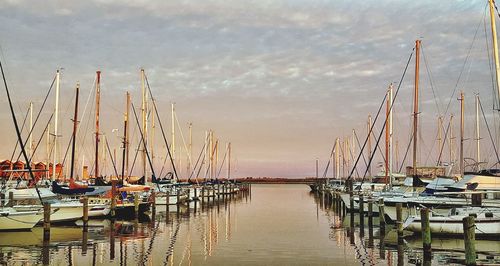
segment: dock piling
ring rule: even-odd
[[[468,265],[476,265],[476,260],[475,239],[475,219],[472,215],[467,217],[463,218],[464,239],[465,251],[465,264]]]
[[[420,211],[421,223],[422,233],[422,237],[424,256],[424,260],[428,261],[429,259],[430,261],[431,245],[431,234],[429,220],[429,209],[427,208],[422,208]]]
[[[83,224],[84,228],[83,229],[85,232],[87,229],[89,216],[88,218],[88,210],[89,212],[88,203],[88,197],[85,196],[81,198],[81,202],[83,203],[83,217],[82,215]]]
[[[44,241],[48,241],[50,238],[50,231],[51,225],[50,223],[51,207],[50,203],[44,203],[43,206],[44,215],[43,222],[43,237]]]
[[[403,223],[402,218],[403,220],[402,213],[402,207],[403,209],[402,203],[396,203],[396,215],[397,219],[396,223],[397,229],[398,241],[401,240],[402,240],[403,234]]]

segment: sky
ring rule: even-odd
[[[375,116],[389,84],[401,85],[395,104],[395,137],[402,157],[408,144],[410,130],[414,73],[413,58],[401,84],[400,80],[416,39],[422,39],[420,79],[420,142],[418,160],[420,164],[435,164],[436,152],[437,117],[443,114],[446,128],[450,114],[455,114],[453,132],[458,136],[458,91],[465,91],[466,119],[466,157],[474,157],[474,94],[479,92],[493,127],[495,122],[491,109],[493,96],[489,55],[491,44],[487,1],[358,1],[286,0],[226,1],[219,0],[149,1],[126,0],[42,1],[4,0],[0,2],[0,55],[14,100],[18,119],[23,120],[30,101],[34,102],[36,115],[58,68],[62,70],[59,136],[60,161],[68,145],[71,134],[75,86],[78,81],[81,87],[78,161],[88,164],[92,159],[93,90],[96,70],[102,71],[101,98],[101,131],[109,140],[110,150],[119,149],[126,90],[130,92],[136,109],[140,106],[140,69],[144,68],[159,110],[166,137],[170,141],[171,120],[170,105],[174,102],[180,127],[176,129],[176,146],[179,168],[186,168],[186,149],[179,134],[188,142],[188,122],[193,124],[193,161],[197,157],[203,145],[206,130],[212,129],[222,145],[218,155],[222,161],[225,144],[231,141],[233,177],[294,177],[315,176],[315,159],[319,160],[322,176],[335,138],[350,139],[354,128],[361,144],[367,135],[367,115]],[[6,128],[0,132],[4,144],[0,149],[0,158],[10,158],[16,139],[5,96],[0,98],[0,123]],[[54,92],[50,96],[34,131],[34,142],[38,142],[54,106]],[[156,155],[155,167],[159,172],[166,155],[165,143],[157,126],[154,143]],[[482,124],[483,159],[492,157],[493,150]],[[47,159],[44,137],[34,157],[37,161]],[[133,123],[133,144],[138,142],[137,126]],[[377,134],[382,124],[380,119],[376,127]],[[354,153],[360,152],[357,143]]]

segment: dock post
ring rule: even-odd
[[[362,216],[364,216],[364,197],[361,193],[358,197],[359,199],[359,214]]]
[[[5,198],[5,194],[4,193],[0,193],[0,207],[4,207]]]
[[[44,203],[43,206],[44,213],[43,226],[43,237],[44,241],[49,241],[50,239],[50,230],[51,226],[50,222],[51,208],[50,203]]]
[[[429,261],[431,256],[430,257],[431,251],[431,234],[429,220],[429,209],[427,208],[422,208],[420,211],[421,223],[422,235],[422,239],[424,255],[424,259],[425,261]]]
[[[111,195],[111,210],[110,212],[111,218],[115,218],[116,216],[116,188],[117,180],[111,180],[112,184]]]
[[[396,203],[396,213],[397,219],[396,223],[397,229],[398,241],[401,240],[402,242],[403,232],[403,223],[402,218],[403,220],[402,213],[402,207],[403,209],[402,203]]]
[[[88,197],[85,196],[81,198],[81,202],[83,203],[83,219],[82,217],[83,223],[83,230],[85,231],[87,230],[88,222],[88,210],[89,212],[88,203]]]
[[[132,195],[134,195],[134,213],[136,218],[138,217],[139,213],[140,196],[138,192],[136,192]]]
[[[385,223],[386,225],[385,218],[384,203],[384,199],[382,198],[380,198],[378,202],[379,208],[379,225],[381,229],[385,229]]]
[[[194,193],[194,199],[195,201],[198,200],[198,194],[197,196],[198,191],[197,187],[193,187]]]
[[[220,182],[218,182],[217,185],[217,198],[220,199]]]
[[[166,206],[167,218],[168,216],[169,211],[169,207],[170,201],[169,203],[170,196],[170,192],[167,188],[166,195]]]
[[[7,204],[5,204],[9,207],[15,206],[14,205],[14,192],[12,191],[9,192],[9,197],[8,197],[9,199]]]
[[[150,197],[151,204],[152,210],[152,214],[155,215],[156,211],[156,194],[155,190],[152,190]]]
[[[468,265],[476,265],[476,260],[475,239],[475,221],[473,216],[469,216],[464,218],[463,219],[464,238],[465,252],[465,264]]]
[[[370,229],[372,226],[373,228],[373,199],[370,197],[368,200],[368,221]]]

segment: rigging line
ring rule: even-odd
[[[13,159],[16,152],[17,148],[19,144],[19,141],[16,141],[16,144],[10,158],[11,163]],[[28,116],[30,112],[29,111],[26,114],[23,121],[21,128],[21,132],[25,131],[24,130],[25,124]],[[29,141],[29,134],[27,138]],[[28,107],[28,110],[31,108],[29,107]]]
[[[356,139],[358,146],[361,146],[359,139],[356,133],[356,131],[354,131],[354,135]],[[364,162],[366,167],[368,167],[366,159],[364,155],[364,154],[362,155],[363,159]]]
[[[127,178],[129,178],[130,177],[132,172],[135,167],[135,166],[140,148],[142,144],[142,139],[139,139],[139,142],[137,147],[135,150],[134,161],[133,159],[132,165],[129,170]],[[129,137],[126,138],[129,140],[129,146],[130,148],[131,144],[130,140],[135,139],[137,131],[134,127],[132,135]]]
[[[405,153],[401,164],[398,172],[401,172],[407,157],[409,153],[410,148],[413,141],[412,142],[413,136],[413,132],[411,132],[410,135],[410,140],[409,140],[407,148]]]
[[[485,37],[485,42],[487,50],[487,54],[489,70],[490,70],[491,83],[492,95],[496,96],[495,89],[495,85],[494,87],[495,81],[495,79],[493,70],[493,66],[492,59],[491,61],[492,56],[489,45],[488,39],[488,32],[487,27],[486,16],[483,16],[483,21]],[[493,104],[493,110],[495,109],[496,97],[495,96],[492,102]]]
[[[402,75],[392,101],[386,116],[382,127],[385,128],[386,122],[387,124],[388,117],[391,112],[394,105],[394,103],[397,98],[402,83],[405,76],[415,49],[415,47],[414,47],[409,57]],[[380,106],[372,126],[370,130],[370,134],[378,118],[382,108],[384,105],[387,97],[387,93],[386,93]],[[372,154],[369,158],[368,167],[365,171],[365,173],[363,176],[365,176],[368,171],[374,156],[376,149],[375,149]],[[364,149],[367,142],[367,138],[361,150],[357,160],[356,165],[359,161],[360,156]],[[378,146],[383,132],[385,131],[381,130],[375,146]],[[349,179],[352,174],[352,171],[349,177]],[[363,178],[362,182],[364,182],[364,177]]]
[[[189,181],[195,172],[199,162],[202,154],[203,154],[203,150],[204,150],[206,145],[204,144],[201,150],[195,165],[194,164],[193,170],[190,175],[188,179]]]
[[[225,162],[228,151],[228,149],[226,149],[223,159],[223,160],[219,168],[219,170],[216,176],[216,178],[217,180],[222,170],[222,168]],[[227,178],[229,179],[229,175]]]
[[[334,154],[335,148],[337,143],[338,142],[334,141],[334,144],[330,153],[330,156],[326,167],[323,175],[323,178],[326,178],[327,173],[331,162],[330,158],[332,158]],[[332,168],[333,170],[333,166],[332,164]]]
[[[23,155],[26,161],[28,170],[31,178],[34,184],[35,188],[36,191],[40,201],[42,204],[44,203],[40,194],[40,192],[36,184],[36,180],[32,170],[28,156],[26,152],[24,143],[22,142],[22,138],[18,123],[17,124],[17,119],[15,115],[9,90],[4,72],[3,66],[1,60],[0,61],[0,70],[2,75],[3,81],[7,96],[12,117],[16,132],[18,141],[19,141]]]
[[[353,161],[354,159],[354,155],[352,151],[352,149],[348,149],[348,154]],[[356,166],[355,163],[352,167],[355,169],[358,179],[360,176],[359,171]]]
[[[380,153],[380,157],[381,155],[383,161],[385,162],[386,160],[384,153],[381,148],[378,144],[378,142],[374,148],[374,152],[373,156],[375,156],[375,152],[377,151]],[[377,130],[376,126],[374,126],[374,131],[373,129],[372,133],[373,138],[376,142],[377,138],[375,134],[376,134]],[[383,129],[380,133],[385,132],[385,125]]]
[[[218,140],[216,140],[211,156],[210,158],[209,156],[209,160],[213,160],[215,153],[216,149],[217,151],[218,144]],[[208,176],[208,172],[211,171],[213,166],[212,167],[212,163],[211,161],[209,167],[207,167],[206,171],[205,176]],[[212,179],[212,176],[209,177]]]
[[[187,151],[189,150],[186,144],[185,139],[183,135],[183,132],[179,122],[178,119],[177,113],[176,112],[174,116],[177,123],[177,127],[178,126],[182,141],[183,141],[184,147],[186,150]],[[187,156],[189,160],[189,163],[192,164],[191,154],[190,156],[189,152],[186,152],[188,156]]]
[[[425,52],[424,51],[424,45],[421,45],[421,48],[425,66],[427,73],[429,77],[430,86],[432,91],[436,106],[436,108],[438,112],[438,114],[441,114],[440,107],[441,106],[443,105],[440,98],[436,93],[434,88],[434,84],[431,71],[428,65],[428,64]]]
[[[142,130],[140,127],[139,121],[136,113],[135,108],[133,103],[131,103],[132,108],[136,122],[137,126],[138,126],[142,141],[144,142],[144,136]],[[152,163],[149,153],[147,149],[147,145],[143,145],[145,150],[146,155],[148,160],[149,165],[151,169],[152,175],[156,177]],[[157,184],[159,190],[159,185],[157,182]]]
[[[44,138],[45,136],[45,132],[47,131],[50,124],[51,120],[53,116],[53,114],[52,114],[49,119],[45,127],[43,132],[42,132],[41,136],[38,141],[37,144],[33,150],[33,153],[30,158],[30,163],[31,163],[35,153],[37,150],[41,142]]]
[[[80,118],[81,123],[78,123],[77,128],[78,132],[84,132],[83,134],[79,134],[78,136],[79,138],[78,142],[80,147],[83,147],[81,152],[88,155],[89,151],[86,145],[85,144],[88,138],[88,134],[87,133],[89,130],[91,122],[91,118],[86,119],[85,127],[83,130],[82,127],[84,125],[83,121],[85,121],[85,117],[88,105],[95,91],[95,87],[94,85],[96,82],[96,78],[95,78],[91,89],[87,98],[87,100],[82,113],[81,120]],[[89,172],[93,172],[93,169],[95,165],[95,161],[92,160],[92,164]],[[91,107],[94,107],[95,100],[91,102]],[[90,157],[91,159],[93,155],[94,157],[94,153],[90,153],[89,159]],[[96,147],[92,147],[93,150]]]
[[[137,159],[140,148],[142,145],[142,137],[139,141],[137,148],[135,150],[134,160],[133,160],[132,164],[128,173],[128,177],[127,178],[131,176],[131,172],[132,174],[134,167],[135,169],[135,166]]]
[[[47,93],[45,97],[41,107],[36,117],[31,130],[28,135],[28,136],[32,134],[34,129],[36,126],[42,111],[46,103],[51,91],[56,80],[56,76],[54,76],[54,77]],[[24,142],[24,146],[26,146],[27,141],[28,143],[29,138]],[[16,143],[16,149],[18,144],[18,140]],[[24,128],[24,124],[23,122],[23,126]],[[14,153],[16,150],[15,148]],[[13,154],[12,157],[14,156]]]
[[[116,177],[118,178],[119,174],[118,176],[118,172],[117,170],[115,161],[111,152],[110,147],[108,142],[108,138],[105,138],[105,141],[109,155],[111,159],[112,164]]]
[[[172,157],[168,142],[166,137],[162,122],[161,121],[156,104],[156,102],[152,94],[152,91],[150,87],[148,79],[146,74],[144,73],[145,80],[152,100],[154,110],[160,126],[160,128],[167,150],[171,162],[172,168],[174,172],[175,177],[179,182],[179,179],[175,165],[174,161]]]
[[[436,167],[437,166],[441,165],[441,161],[442,155],[446,141],[442,141],[442,143],[443,143],[441,147],[439,147],[440,151],[438,155],[438,159],[436,163]],[[443,139],[446,140],[448,135],[448,130],[449,132],[451,121],[451,117],[449,122],[444,134]]]
[[[492,135],[490,129],[488,122],[487,122],[485,114],[483,108],[481,100],[479,98],[479,105],[481,109],[481,111],[483,115],[484,121],[485,119],[485,124],[489,134],[491,142],[492,142],[493,149],[494,149],[497,160],[497,162],[500,162],[500,156],[499,156],[497,148],[496,148],[494,140]]]
[[[163,171],[164,171],[166,162],[168,158],[168,155],[166,155],[163,160],[162,165],[162,167],[159,174],[159,179],[162,175]]]
[[[450,106],[451,104],[452,99],[454,99],[454,96],[458,87],[460,80],[465,69],[466,65],[468,61],[477,36],[478,31],[482,21],[481,20],[476,28],[476,30],[473,39],[473,40],[469,48],[465,59],[460,72],[452,94],[449,100],[445,110],[443,114],[443,116],[447,114]],[[483,15],[483,19],[486,13],[484,11]]]

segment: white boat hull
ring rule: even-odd
[[[39,211],[22,212],[18,212],[14,210],[10,211],[5,211],[0,211],[0,231],[19,230],[29,230],[35,226],[43,217],[43,212]]]

